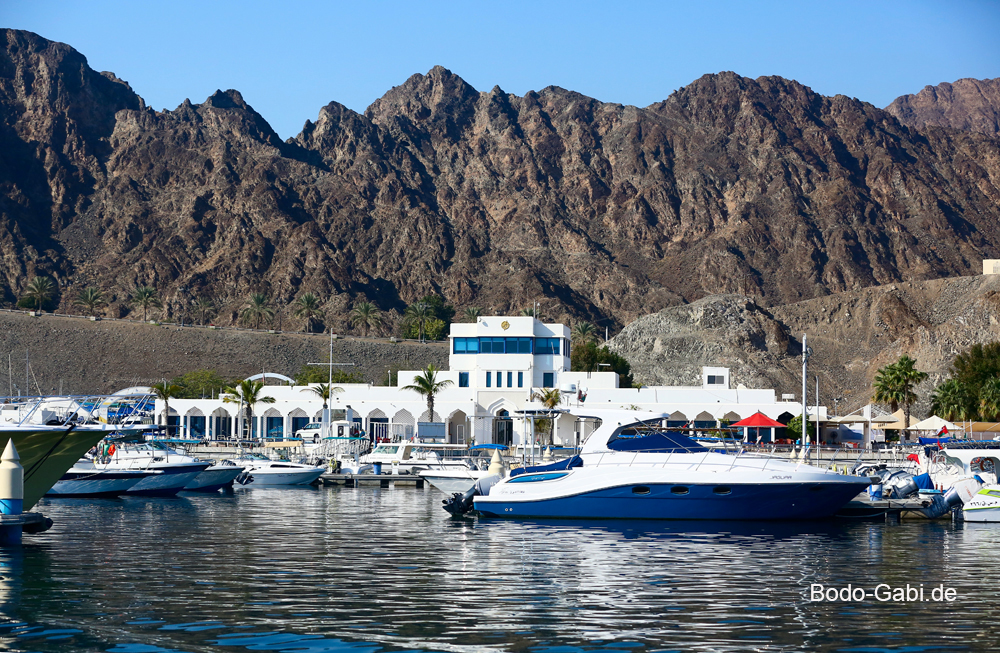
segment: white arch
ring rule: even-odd
[[[204,413],[200,409],[196,407],[191,407],[184,415],[190,417],[195,416],[204,416]]]
[[[264,412],[261,416],[266,417],[280,417],[282,416],[281,412],[276,409],[272,407]]]
[[[220,407],[214,410],[211,414],[212,417],[231,417],[230,413],[224,408]]]
[[[387,417],[385,413],[380,409],[376,408],[367,415],[368,419],[377,418],[383,418]]]
[[[687,421],[687,416],[680,411],[675,411],[669,415],[669,420],[672,421],[681,421],[679,420]]]
[[[486,409],[489,414],[496,415],[501,410],[506,410],[511,414],[518,410],[517,406],[506,398],[500,398],[487,406]]]
[[[407,424],[413,426],[414,424],[414,419],[411,413],[405,409],[401,409],[392,417],[392,423],[397,424]]]
[[[428,411],[424,410],[421,414],[418,420],[420,422],[439,422],[443,421],[439,413],[435,410],[433,418],[430,418]]]
[[[729,411],[719,419],[731,422],[736,422],[741,420],[743,418],[739,414],[734,411]]]
[[[289,412],[288,417],[294,418],[295,417],[304,417],[308,418],[308,414],[300,408],[296,408]]]
[[[290,385],[294,385],[294,380],[286,376],[275,373],[260,373],[247,378],[246,381],[252,381],[270,379],[276,379],[284,382]]]
[[[706,411],[702,411],[697,415],[695,416],[694,421],[716,421],[715,416]]]

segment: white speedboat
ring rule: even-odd
[[[370,453],[360,457],[358,471],[366,471],[368,465],[381,464],[383,473],[387,473],[391,470],[405,474],[427,469],[460,469],[469,467],[467,453],[469,448],[465,445],[461,445],[415,441],[380,442]]]
[[[715,453],[682,434],[661,428],[670,415],[599,410],[578,414],[582,417],[599,417],[603,423],[587,440],[579,455],[550,465],[513,470],[508,477],[493,484],[487,494],[471,497],[475,508],[481,515],[491,517],[671,519],[724,520],[777,520],[827,518],[869,486],[869,479],[843,475],[832,471],[757,455]]]
[[[45,495],[49,497],[75,498],[80,497],[114,497],[122,495],[147,477],[155,475],[159,472],[138,470],[97,470],[91,461],[83,459],[67,471]]]
[[[184,491],[216,492],[221,489],[233,487],[236,478],[245,471],[244,467],[227,460],[214,462],[184,487]]]
[[[326,468],[280,460],[272,460],[260,454],[247,454],[238,458],[230,459],[233,464],[241,466],[245,469],[245,478],[241,479],[237,476],[237,481],[244,485],[248,484],[252,487],[271,486],[309,485],[316,481],[326,470]]]
[[[969,522],[1000,522],[1000,485],[992,484],[983,486],[963,507],[963,518]]]
[[[178,452],[160,442],[128,442],[117,441],[109,442],[106,450],[92,458],[95,469],[109,471],[138,470],[159,472],[156,474],[145,478],[128,490],[128,495],[161,496],[173,496],[183,489],[210,466],[210,462],[200,461]]]

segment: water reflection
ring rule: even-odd
[[[898,650],[990,648],[998,633],[994,583],[985,580],[997,566],[1000,529],[981,524],[816,522],[802,523],[535,521],[452,519],[439,508],[441,495],[431,490],[348,488],[308,489],[260,488],[226,495],[104,501],[45,501],[41,509],[56,520],[56,527],[18,552],[0,552],[0,647],[39,651],[366,651],[427,650],[453,651],[734,650]],[[873,588],[880,583],[955,587],[961,600],[953,603],[808,602],[812,584]]]

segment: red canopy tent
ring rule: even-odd
[[[734,427],[746,428],[744,440],[748,441],[751,434],[749,429],[772,429],[767,432],[768,437],[766,441],[774,441],[774,428],[783,428],[785,425],[772,419],[758,411],[758,412],[729,426]],[[758,430],[753,434],[757,435],[757,443],[764,441],[763,434]]]
[[[783,428],[787,426],[770,418],[759,411],[749,417],[730,425],[732,427],[767,428]]]

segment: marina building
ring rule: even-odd
[[[571,335],[567,325],[542,322],[527,316],[495,316],[451,325],[449,369],[438,372],[437,379],[451,381],[435,398],[433,415],[428,414],[426,398],[406,388],[422,370],[400,371],[396,385],[338,384],[342,390],[329,401],[336,435],[348,435],[351,430],[363,431],[375,439],[408,439],[416,435],[455,444],[501,444],[517,447],[549,439],[535,434],[535,418],[554,419],[551,436],[553,446],[578,447],[594,424],[563,411],[571,407],[646,410],[670,414],[668,426],[712,428],[729,424],[759,412],[784,423],[801,413],[801,403],[777,398],[774,390],[731,387],[729,368],[703,367],[699,385],[620,388],[618,374],[611,371],[571,371]],[[240,432],[275,440],[288,439],[307,424],[322,420],[322,400],[307,386],[294,386],[291,379],[277,374],[265,374],[268,383],[281,382],[285,385],[267,385],[261,395],[275,399],[272,403],[257,403],[248,425],[239,405],[222,399],[171,399],[169,422],[181,437],[227,441]],[[538,399],[546,389],[559,389],[561,398],[557,411],[549,411]],[[157,423],[163,423],[165,404],[156,400]],[[820,420],[826,420],[826,407],[819,406]],[[772,433],[760,433],[767,442]]]

